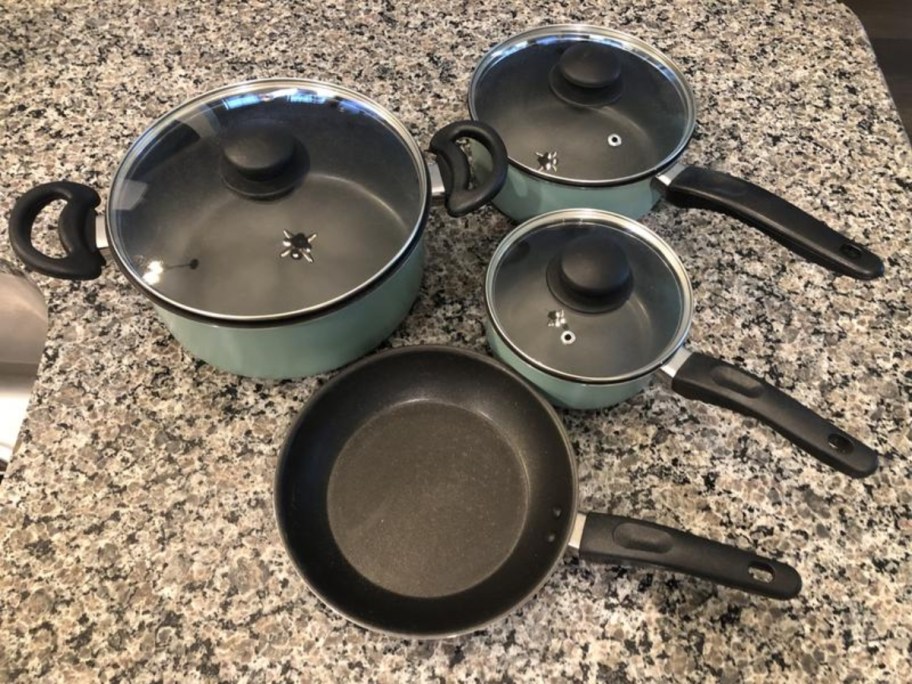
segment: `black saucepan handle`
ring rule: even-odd
[[[74,280],[88,280],[100,277],[105,261],[95,243],[95,208],[101,203],[98,193],[88,186],[66,181],[41,184],[26,193],[14,205],[9,222],[9,233],[12,248],[26,266],[38,272],[51,277]],[[59,217],[57,229],[60,241],[66,252],[65,257],[51,257],[39,251],[34,245],[32,239],[33,226],[37,217],[46,206],[57,199],[66,201]]]
[[[789,599],[798,595],[802,586],[800,575],[791,566],[727,545],[657,524],[608,514],[587,513],[579,550],[580,557],[585,560],[660,567],[706,579],[715,583],[776,599]]]
[[[878,256],[777,195],[747,181],[713,170],[691,166],[686,168],[673,178],[665,191],[666,198],[675,205],[713,210],[729,215],[762,231],[794,253],[837,273],[863,280],[870,280],[883,275],[884,265]]]
[[[852,477],[861,478],[873,474],[878,468],[878,454],[864,444],[840,430],[830,422],[772,385],[740,368],[705,354],[692,353],[678,369],[671,382],[672,389],[682,396],[726,408],[757,419],[771,427],[793,443],[825,464]]]
[[[507,151],[501,138],[492,127],[481,122],[466,120],[451,123],[436,132],[429,143],[430,150],[436,155],[446,192],[445,206],[450,215],[456,217],[462,216],[483,206],[495,197],[501,190],[506,180],[508,161]],[[491,156],[492,162],[491,172],[482,183],[474,188],[470,188],[471,174],[470,162],[456,141],[463,138],[470,138],[481,144]]]

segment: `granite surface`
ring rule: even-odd
[[[392,107],[424,146],[435,128],[464,115],[466,87],[473,65],[492,44],[524,28],[549,22],[582,21],[628,30],[671,54],[690,77],[700,105],[698,132],[685,159],[752,178],[830,222],[886,258],[887,276],[870,284],[849,280],[797,260],[758,233],[724,217],[662,205],[644,220],[676,247],[695,281],[696,310],[691,343],[769,378],[884,453],[881,471],[860,482],[827,470],[755,422],[684,400],[658,385],[612,410],[563,414],[578,454],[583,507],[648,518],[779,557],[800,569],[806,586],[799,599],[781,604],[663,572],[564,561],[535,599],[494,627],[444,642],[412,642],[368,633],[333,614],[308,593],[281,547],[271,508],[272,476],[285,429],[324,376],[293,382],[263,382],[230,376],[189,358],[115,267],[90,284],[36,278],[50,306],[50,337],[20,448],[0,489],[0,681],[651,681],[908,681],[912,678],[910,410],[912,400],[911,151],[860,23],[835,1],[426,2],[210,3],[5,0],[0,6],[0,202],[5,218],[16,196],[40,182],[67,178],[104,190],[126,148],[150,121],[191,95],[227,82],[266,76],[314,76],[354,87]],[[491,209],[460,220],[434,212],[427,231],[429,264],[415,309],[385,346],[435,342],[482,350],[482,279],[487,260],[511,223]],[[44,217],[40,240],[50,247],[52,218]],[[3,238],[0,256],[13,258]]]

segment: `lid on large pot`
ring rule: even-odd
[[[389,111],[347,88],[305,80],[264,80],[223,87],[185,103],[158,121],[135,142],[115,175],[107,209],[109,240],[127,274],[158,301],[184,312],[230,321],[270,321],[312,314],[357,295],[396,268],[420,237],[428,206],[427,175],[422,153],[406,129]]]
[[[490,321],[500,338],[519,356],[542,371],[569,380],[587,383],[613,383],[640,377],[657,369],[681,346],[688,332],[692,315],[692,288],[683,266],[671,247],[646,227],[630,219],[605,211],[572,209],[548,213],[524,223],[500,242],[487,271],[485,295]]]
[[[671,60],[647,43],[621,32],[587,25],[559,25],[542,27],[521,33],[494,47],[480,62],[471,81],[469,100],[471,116],[495,128],[506,144],[511,163],[534,175],[559,182],[580,185],[614,185],[647,177],[670,164],[685,148],[693,132],[696,117],[694,98],[681,70]]]

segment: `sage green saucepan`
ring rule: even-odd
[[[145,295],[176,338],[191,354],[229,372],[256,377],[284,378],[305,376],[341,366],[375,347],[399,325],[416,297],[422,275],[424,231],[432,199],[445,199],[447,212],[458,217],[488,202],[502,186],[506,172],[506,152],[497,134],[486,125],[468,121],[453,123],[438,131],[429,144],[438,161],[427,165],[418,144],[389,110],[347,88],[313,81],[276,79],[236,84],[214,90],[185,103],[154,123],[129,149],[112,182],[103,221],[94,211],[101,199],[92,188],[69,182],[47,183],[28,192],[16,203],[10,218],[11,245],[25,264],[46,275],[71,279],[97,279],[105,262],[98,249],[108,246],[124,275]],[[31,228],[39,212],[53,200],[66,200],[57,228],[67,256],[52,259],[33,245]],[[469,163],[456,142],[466,137],[485,147],[496,170],[489,180],[469,189]]]
[[[770,384],[727,362],[684,348],[693,313],[691,284],[680,260],[668,244],[644,226],[628,218],[608,212],[576,209],[553,212],[525,222],[500,243],[488,267],[485,289],[488,340],[496,356],[537,386],[555,404],[572,408],[597,408],[618,404],[645,388],[658,375],[677,393],[757,418],[827,465],[855,477],[869,476],[878,468],[877,453]]]
[[[647,213],[662,197],[678,206],[703,208],[725,213],[766,233],[794,253],[838,273],[861,279],[880,277],[884,266],[877,256],[787,201],[749,182],[712,169],[688,165],[682,159],[696,126],[696,102],[682,70],[661,51],[637,38],[618,31],[586,25],[556,25],[527,30],[492,48],[481,60],[472,77],[467,103],[473,119],[489,124],[503,137],[510,159],[507,182],[493,204],[517,222],[562,208],[587,207],[612,211],[636,219]],[[485,178],[487,155],[479,154],[475,165],[478,178]]]

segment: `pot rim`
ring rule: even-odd
[[[684,344],[689,334],[694,308],[692,285],[682,261],[670,245],[654,232],[639,222],[616,213],[595,209],[563,209],[540,215],[523,223],[502,239],[489,262],[485,278],[484,301],[488,319],[495,334],[522,360],[534,368],[552,377],[577,384],[605,386],[629,382],[654,373],[667,363]],[[571,374],[548,366],[531,357],[505,333],[492,304],[495,272],[497,266],[511,247],[526,234],[544,225],[572,221],[589,221],[620,227],[630,232],[659,251],[679,279],[683,301],[681,317],[674,336],[653,362],[631,372],[615,376],[593,377]]]
[[[481,81],[490,69],[504,57],[525,47],[532,42],[554,37],[601,38],[616,43],[671,75],[671,80],[677,87],[685,104],[686,122],[681,138],[675,148],[656,164],[643,171],[619,178],[588,180],[575,179],[551,174],[529,166],[509,156],[509,164],[520,172],[543,180],[562,185],[599,188],[630,184],[653,176],[672,165],[683,153],[690,142],[696,126],[697,112],[696,99],[683,70],[669,57],[650,44],[625,32],[582,23],[568,24],[553,24],[530,29],[514,35],[491,48],[477,65],[472,75],[468,91],[467,102],[471,118],[480,121],[475,102],[476,92]]]
[[[214,88],[184,101],[154,121],[130,146],[117,168],[111,182],[104,213],[107,242],[119,268],[132,284],[156,304],[172,312],[195,320],[234,327],[268,327],[305,320],[342,308],[350,301],[363,295],[393,273],[413,252],[421,238],[428,219],[431,201],[429,171],[422,150],[404,124],[388,109],[374,100],[342,85],[311,79],[276,77],[242,81]],[[356,102],[388,126],[391,133],[397,136],[412,158],[417,176],[422,206],[418,218],[397,253],[377,272],[353,289],[325,302],[298,310],[262,315],[240,315],[220,314],[185,305],[175,299],[167,297],[145,282],[132,267],[130,259],[124,254],[112,228],[115,223],[112,199],[115,191],[126,181],[132,166],[152,142],[156,140],[164,128],[203,102],[214,98],[235,96],[253,92],[269,86],[276,88],[301,89],[311,90],[328,99],[343,99]]]

